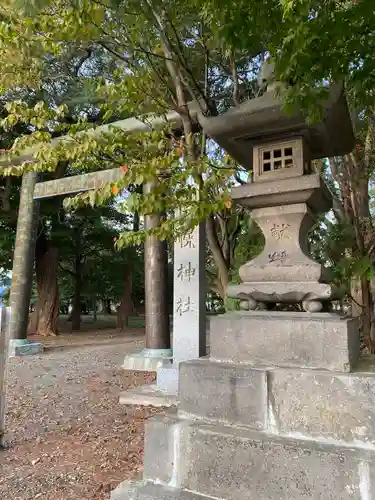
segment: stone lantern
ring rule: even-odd
[[[337,85],[330,88],[328,98],[323,104],[323,120],[309,127],[302,113],[288,115],[283,112],[280,98],[275,97],[275,83],[269,83],[265,94],[229,111],[221,116],[204,119],[202,124],[207,133],[219,143],[233,158],[252,171],[252,182],[232,189],[232,198],[241,205],[251,210],[251,215],[261,229],[265,238],[265,245],[261,254],[240,268],[242,284],[229,286],[227,292],[230,297],[242,299],[240,305],[243,310],[271,309],[278,303],[290,304],[301,303],[305,311],[318,312],[327,308],[330,301],[338,296],[339,291],[330,284],[330,274],[328,269],[313,260],[309,254],[307,237],[318,213],[327,212],[331,207],[331,195],[319,173],[312,168],[312,160],[320,158],[345,154],[353,148],[354,139],[350,117],[342,87]],[[273,74],[267,65],[262,73]]]
[[[200,122],[207,133],[233,157],[253,172],[253,182],[235,188],[231,194],[237,202],[249,209],[264,233],[266,243],[263,252],[241,268],[242,284],[229,287],[228,294],[241,300],[244,309],[210,317],[210,356],[181,362],[179,366],[178,411],[147,420],[145,435],[145,458],[143,480],[137,483],[124,482],[112,493],[111,500],[147,499],[234,500],[365,500],[375,499],[375,358],[361,360],[358,319],[323,311],[336,292],[331,285],[328,271],[310,257],[306,239],[316,214],[327,211],[331,205],[331,197],[318,173],[312,169],[312,159],[343,154],[351,150],[354,140],[348,110],[342,89],[337,86],[330,88],[321,123],[307,126],[303,114],[284,115],[280,102],[271,91],[217,117],[201,117]],[[269,311],[278,303],[289,304],[302,303],[305,311]]]

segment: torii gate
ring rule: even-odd
[[[23,175],[19,208],[13,266],[13,273],[10,297],[10,306],[12,310],[10,332],[11,339],[19,340],[26,339],[32,283],[32,279],[39,205],[39,200],[59,195],[67,195],[96,189],[107,183],[118,181],[123,175],[123,171],[119,168],[79,175],[38,183],[38,172],[29,172]],[[145,250],[146,333],[146,349],[150,351],[159,351],[164,356],[171,358],[169,318],[165,293],[167,286],[165,272],[167,257],[164,243],[151,237],[146,239]],[[171,111],[164,116],[149,115],[146,122],[133,118],[115,122],[84,132],[96,135],[111,132],[111,127],[121,128],[125,133],[145,132],[161,127],[167,123],[171,124],[173,129],[181,130],[181,119],[179,113]],[[35,147],[14,160],[13,165],[34,160]],[[146,216],[145,224],[150,228],[160,224],[160,215]],[[199,110],[195,104],[189,104],[192,119],[197,124]],[[52,144],[73,139],[68,136],[63,136],[52,140]],[[200,246],[196,252],[202,251]]]

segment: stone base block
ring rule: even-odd
[[[279,435],[321,441],[364,447],[375,450],[375,357],[360,361],[354,372],[347,373],[291,368],[261,368],[250,365],[225,363],[207,359],[188,361],[180,364],[179,397],[179,415],[184,418],[228,423],[262,430]]]
[[[177,396],[172,395],[162,392],[158,389],[156,385],[144,385],[142,386],[133,388],[128,390],[121,393],[120,396],[119,403],[125,405],[147,406],[158,407],[165,407],[176,406],[178,402]]]
[[[112,491],[110,500],[210,500],[211,497],[204,496],[181,489],[158,484],[156,484],[144,481],[137,482],[129,481],[125,481]]]
[[[197,492],[201,495],[229,500],[365,500],[375,497],[375,452],[363,449],[274,436],[261,432],[240,428],[189,422],[188,420],[173,419],[169,416],[164,418],[157,417],[148,421],[146,429],[144,478],[149,481]]]
[[[267,426],[267,371],[254,368],[250,366],[216,362],[208,359],[201,359],[180,363],[179,408],[180,413],[193,418],[202,418],[208,420],[219,420],[264,430]]]
[[[9,342],[9,357],[25,356],[43,354],[43,344],[36,342],[31,342],[27,340],[15,339],[11,339]]]
[[[211,358],[221,361],[243,362],[268,366],[289,366],[331,370],[346,372],[351,371],[358,361],[360,352],[360,343],[357,320],[352,318],[345,318],[335,314],[323,313],[275,312],[267,311],[255,312],[251,311],[225,314],[211,318],[211,341],[210,352]]]
[[[274,369],[269,372],[268,394],[269,424],[272,431],[286,435],[296,435],[318,440],[334,440],[354,445],[375,449],[375,357],[370,363],[365,361],[361,362],[356,370],[349,374],[321,371],[289,369]]]
[[[125,357],[122,369],[132,371],[147,371],[152,372],[157,371],[158,368],[172,364],[172,349],[145,349],[140,352],[132,354]]]
[[[166,366],[158,368],[157,373],[157,389],[164,393],[173,395],[177,397],[178,393],[179,381],[179,369],[178,365],[173,364],[173,365]]]
[[[228,500],[302,500],[362,500],[371,498],[375,492],[374,455],[345,448],[266,436],[260,433],[243,432],[234,428],[221,429],[209,427],[202,427],[191,436],[191,459],[186,470],[186,477],[183,483],[185,487],[201,493]]]
[[[170,413],[160,416],[158,416],[147,420],[145,428],[144,455],[144,467],[143,478],[148,481],[177,487],[181,486],[180,481],[184,468],[184,456],[186,452],[191,432],[191,426],[189,420],[180,419]]]

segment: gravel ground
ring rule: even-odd
[[[124,372],[118,369],[124,357],[125,349],[123,345],[84,346],[73,349],[51,351],[37,357],[14,358],[10,360],[8,368],[8,391],[6,449],[0,451],[0,500],[91,500],[108,499],[110,490],[123,480],[131,477],[141,470],[143,461],[143,442],[145,413],[141,408],[127,407],[118,404],[119,392],[124,389],[151,382],[154,378],[153,374]],[[141,343],[126,344],[127,351],[135,350]]]

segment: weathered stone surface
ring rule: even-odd
[[[179,379],[179,366],[176,364],[170,364],[172,365],[159,367],[157,370],[157,388],[163,393],[177,397],[178,393]]]
[[[195,359],[205,355],[206,351],[206,333],[207,329],[205,292],[205,250],[206,246],[205,229],[205,224],[203,223],[194,228],[191,232],[174,243],[174,298],[173,327],[174,331],[173,340],[173,367],[160,368],[157,373],[157,385],[160,390],[172,394],[177,394],[179,374],[178,366],[180,362],[191,359]]]
[[[121,368],[125,370],[136,371],[151,371],[149,372],[157,371],[158,368],[163,366],[170,365],[172,361],[172,349],[145,349],[140,352],[127,355],[124,360],[123,364]]]
[[[31,342],[24,339],[11,339],[9,343],[9,357],[25,356],[43,354],[43,345],[38,342]]]
[[[249,312],[233,313],[212,317],[211,322],[211,340],[210,353],[212,358],[221,361],[244,362],[266,366],[289,366],[342,371],[349,372],[358,360],[360,351],[360,343],[356,319],[347,319],[334,314],[316,313],[261,312]]]
[[[11,311],[10,308],[0,308],[0,448],[3,443],[3,437],[5,430],[5,415],[6,393],[6,372],[8,353],[9,332],[10,320]]]
[[[132,388],[120,393],[119,404],[150,407],[166,407],[175,406],[179,403],[177,397],[172,395],[163,393],[157,388],[156,384],[145,384],[145,385]]]
[[[371,443],[375,447],[375,373],[367,372],[361,369],[350,374],[331,373],[324,371],[294,370],[275,369],[269,373],[269,407],[272,414],[273,430],[284,434],[295,435],[302,435],[316,439],[334,439],[359,444]]]
[[[167,417],[164,418],[156,417],[147,421],[145,431],[145,449],[147,449],[144,460],[144,477],[145,479],[168,484],[171,480],[173,472],[173,433],[175,422]]]
[[[267,374],[265,370],[258,370],[251,367],[211,361],[206,359],[184,362],[180,366],[179,401],[180,399],[179,411],[190,416],[222,421],[248,426],[259,429],[265,429],[267,417]]]
[[[191,424],[186,420],[178,419],[171,415],[164,415],[155,417],[147,421],[145,432],[145,448],[146,450],[144,462],[144,479],[159,483],[166,484],[175,487],[181,487],[181,479],[184,475],[186,463],[186,453],[189,443],[189,439],[191,432]]]
[[[191,437],[189,463],[184,487],[201,493],[229,500],[308,500],[364,500],[372,498],[375,493],[374,486],[371,482],[374,454],[364,451],[354,451],[349,448],[337,447],[295,440],[290,440],[267,436],[262,433],[246,432],[233,428],[201,427]]]
[[[298,178],[298,182],[294,179],[281,179],[258,183],[247,183],[232,189],[231,194],[234,200],[238,203],[250,209],[257,209],[275,207],[285,204],[286,205],[305,203],[315,212],[321,210],[325,211],[330,208],[331,201],[329,192],[322,179],[316,172],[308,175],[304,175]]]
[[[308,234],[316,219],[316,213],[328,211],[332,202],[332,198],[324,183],[317,173],[310,173],[304,176],[305,164],[302,158],[290,160],[297,167],[299,162],[300,176],[286,179],[284,174],[291,175],[291,168],[281,167],[264,173],[251,184],[234,188],[231,196],[243,206],[252,208],[252,216],[261,229],[265,239],[263,251],[253,259],[240,267],[239,273],[243,283],[228,287],[227,295],[245,300],[247,296],[252,302],[279,303],[301,303],[305,310],[317,312],[323,309],[323,303],[336,298],[334,292],[328,284],[330,280],[330,273],[321,263],[315,262],[309,254]],[[273,150],[271,144],[267,153],[270,158],[281,165],[287,160],[280,159],[288,148],[291,155],[295,147],[291,147]],[[258,168],[262,169],[263,155],[260,150],[261,157],[258,161]],[[303,148],[308,158],[308,147],[304,144]],[[273,158],[277,152],[280,156],[279,161]],[[311,300],[316,302],[310,307]],[[272,174],[272,180],[267,179]],[[255,304],[249,309],[255,309]]]
[[[139,496],[138,491],[144,486],[144,482],[140,480],[136,481],[130,480],[126,480],[121,483],[113,490],[111,492],[110,496],[110,500],[138,500]]]
[[[265,136],[270,140],[295,136],[297,131],[299,136],[305,136],[310,145],[312,159],[341,155],[351,151],[354,145],[354,134],[342,85],[335,85],[330,88],[330,98],[322,104],[324,109],[324,120],[316,123],[310,127],[306,127],[306,116],[301,112],[291,115],[285,113],[282,105],[283,95],[275,96],[273,92],[267,92],[257,98],[248,100],[218,116],[199,116],[199,121],[206,133],[248,170],[253,170],[253,164],[251,152],[252,147],[259,144]]]
[[[199,224],[191,233],[176,241],[174,247],[174,306],[173,325],[174,329],[173,344],[173,353],[174,363],[178,364],[183,361],[198,358],[206,354],[206,332],[207,328],[206,320],[205,285],[205,247],[206,241],[204,224]]]
[[[309,282],[307,287],[306,282],[301,281],[287,282],[276,281],[272,282],[257,282],[228,285],[227,294],[230,297],[237,298],[248,302],[250,310],[255,310],[254,306],[250,307],[252,301],[259,303],[283,303],[290,304],[297,303],[306,304],[315,301],[321,302],[321,305],[328,302],[338,295],[339,290],[334,286],[329,284],[316,282]],[[318,310],[309,312],[320,312],[322,308]]]
[[[188,491],[176,488],[172,488],[164,485],[156,484],[144,481],[138,482],[127,481],[120,484],[111,494],[111,500],[210,500],[211,497],[204,496]]]
[[[265,245],[263,251],[252,260],[241,267],[239,273],[243,282],[285,282],[285,291],[288,292],[289,283],[303,281],[316,283],[325,278],[327,273],[322,264],[313,261],[308,252],[307,236],[315,221],[315,217],[306,203],[296,203],[296,204],[257,209],[252,211],[252,217],[260,227],[265,237]],[[308,287],[310,283],[305,283],[305,293],[309,292]],[[290,179],[290,182],[296,184],[295,179]]]
[[[370,450],[274,436],[262,432],[229,426],[211,425],[191,422],[170,417],[164,418],[158,417],[148,422],[146,438],[146,457],[144,479],[161,484],[194,491],[200,494],[228,500],[300,500],[304,499],[317,500],[368,500],[375,494],[374,471],[375,452]]]

